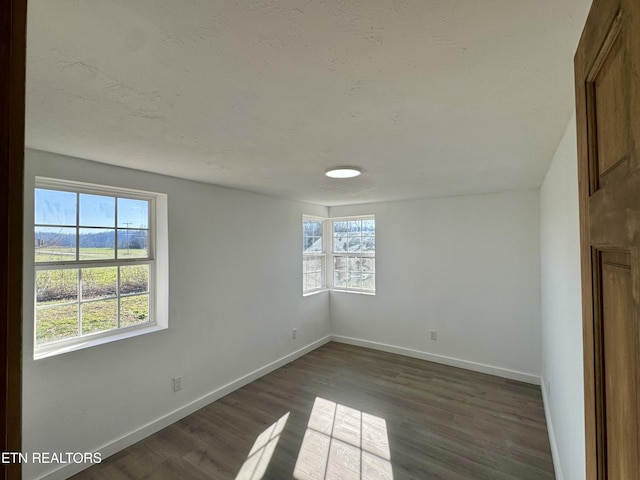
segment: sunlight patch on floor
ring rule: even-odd
[[[261,433],[257,438],[248,456],[236,477],[236,480],[260,480],[265,473],[280,438],[280,436],[287,422],[289,416],[289,412]]]
[[[337,478],[348,480],[393,480],[388,437],[385,419],[318,397],[315,401],[294,470],[294,478],[298,480],[321,480]]]

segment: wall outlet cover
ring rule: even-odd
[[[182,388],[182,376],[178,376],[173,378],[173,386],[174,392],[180,391]]]

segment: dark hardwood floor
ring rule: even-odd
[[[329,479],[333,478],[376,479],[526,479],[537,480],[554,478],[554,474],[540,390],[537,386],[406,357],[338,343],[330,343],[217,401],[176,423],[76,475],[74,479],[237,479]]]

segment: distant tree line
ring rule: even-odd
[[[51,232],[36,232],[35,237],[35,246],[40,248],[53,247],[75,247],[76,235],[71,233]],[[118,232],[118,248],[144,249],[147,242],[147,230],[126,230]],[[100,232],[98,233],[86,233],[80,234],[80,244],[86,248],[113,248],[114,240],[114,232]]]

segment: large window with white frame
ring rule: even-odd
[[[375,293],[376,285],[375,252],[376,238],[375,218],[371,216],[365,217],[352,217],[336,219],[331,219],[332,245],[332,268],[333,280],[332,285],[333,289],[363,293]]]
[[[102,339],[127,332],[161,326],[156,312],[157,278],[157,230],[156,220],[157,201],[160,194],[53,179],[37,178],[34,198],[35,332],[35,355],[72,347],[79,344],[87,345],[91,340]]]
[[[304,216],[303,221],[303,294],[309,294],[326,288],[326,258],[324,240],[324,219],[320,218]]]
[[[375,251],[375,216],[365,216],[328,219],[303,216],[303,295],[326,289],[349,292],[374,294],[376,286]]]

